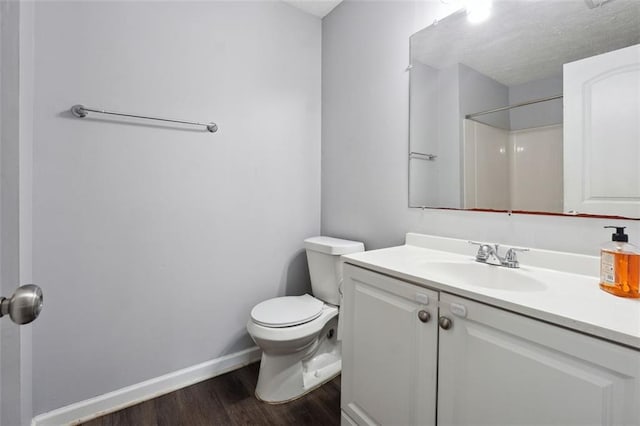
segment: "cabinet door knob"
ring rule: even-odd
[[[420,310],[418,313],[418,317],[421,322],[425,323],[429,321],[431,317],[430,313],[424,310]]]
[[[450,329],[452,325],[452,320],[447,317],[443,316],[439,318],[439,324],[442,329],[446,330]]]

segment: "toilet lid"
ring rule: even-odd
[[[302,324],[310,321],[320,316],[324,303],[310,295],[306,294],[301,296],[288,296],[275,298],[267,300],[256,305],[251,312],[251,318],[257,324],[267,327],[287,327]]]

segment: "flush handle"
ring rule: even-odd
[[[418,317],[421,322],[425,323],[429,321],[431,317],[430,313],[425,310],[420,310],[418,313]]]
[[[453,324],[451,320],[447,317],[443,316],[441,316],[438,321],[441,328],[445,330],[447,330],[451,328]]]

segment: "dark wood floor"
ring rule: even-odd
[[[340,425],[340,376],[299,399],[286,404],[272,405],[258,401],[254,395],[258,374],[259,362],[240,369],[159,397],[82,424],[88,426],[130,426],[227,425]]]

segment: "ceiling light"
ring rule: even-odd
[[[489,17],[492,5],[492,0],[467,0],[465,8],[466,8],[467,16],[468,21],[472,23],[477,23],[481,22],[485,20]]]

